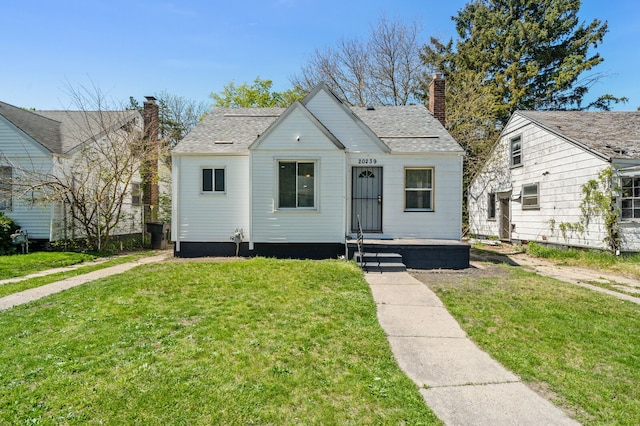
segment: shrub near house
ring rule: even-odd
[[[0,211],[0,255],[4,255],[11,254],[15,252],[15,248],[11,240],[11,235],[18,229],[18,225],[10,218],[6,216]]]

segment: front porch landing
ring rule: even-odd
[[[402,257],[402,261],[408,268],[417,269],[464,269],[469,267],[470,251],[470,245],[463,242],[452,240],[419,239],[411,238],[387,239],[380,239],[364,238],[363,243],[363,251],[367,253],[399,253]],[[357,239],[347,240],[348,257],[352,260],[357,249]]]

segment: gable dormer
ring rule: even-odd
[[[293,152],[299,151],[346,149],[344,145],[301,103],[296,101],[261,134],[249,148],[249,150],[272,150]]]
[[[308,95],[305,98],[302,103],[345,147],[348,152],[390,152],[389,147],[359,118],[333,93],[325,83],[321,83]]]

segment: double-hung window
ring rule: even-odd
[[[0,166],[0,211],[5,210],[11,210],[12,206],[12,168],[8,166]]]
[[[522,165],[522,139],[520,135],[511,139],[510,144],[510,149],[511,167],[516,167]]]
[[[213,192],[221,193],[225,192],[226,188],[225,175],[225,168],[202,168],[202,192],[205,193],[215,193]]]
[[[130,187],[131,189],[131,201],[132,205],[139,205],[141,202],[141,187],[140,183],[131,183]]]
[[[291,208],[316,208],[315,191],[315,169],[316,163],[312,161],[278,161],[278,208],[282,209]]]
[[[533,209],[539,209],[539,186],[538,182],[533,184],[522,185],[522,210]]]
[[[405,211],[433,211],[433,168],[405,168]]]
[[[496,194],[494,193],[489,193],[488,196],[488,204],[487,215],[488,219],[492,220],[496,219]]]
[[[621,215],[623,220],[640,219],[640,176],[625,176],[621,178]]]

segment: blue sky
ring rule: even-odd
[[[315,49],[334,45],[339,38],[362,37],[381,16],[420,24],[422,29],[421,38],[425,43],[431,35],[446,39],[455,35],[451,19],[465,4],[466,0],[367,0],[267,0],[230,2],[197,0],[23,0],[4,2],[0,16],[0,100],[14,105],[39,109],[61,109],[73,107],[66,86],[95,85],[112,100],[127,102],[130,95],[139,98],[162,91],[200,101],[210,102],[209,93],[220,91],[227,82],[251,82],[257,77],[274,80],[274,90],[290,89],[289,77],[297,74]],[[640,3],[636,0],[583,0],[580,19],[589,22],[595,18],[609,21],[609,31],[598,51],[606,60],[594,70],[607,76],[589,92],[595,96],[606,93],[630,98],[630,102],[614,108],[620,110],[634,110],[640,106],[640,85],[637,78],[640,65]]]

